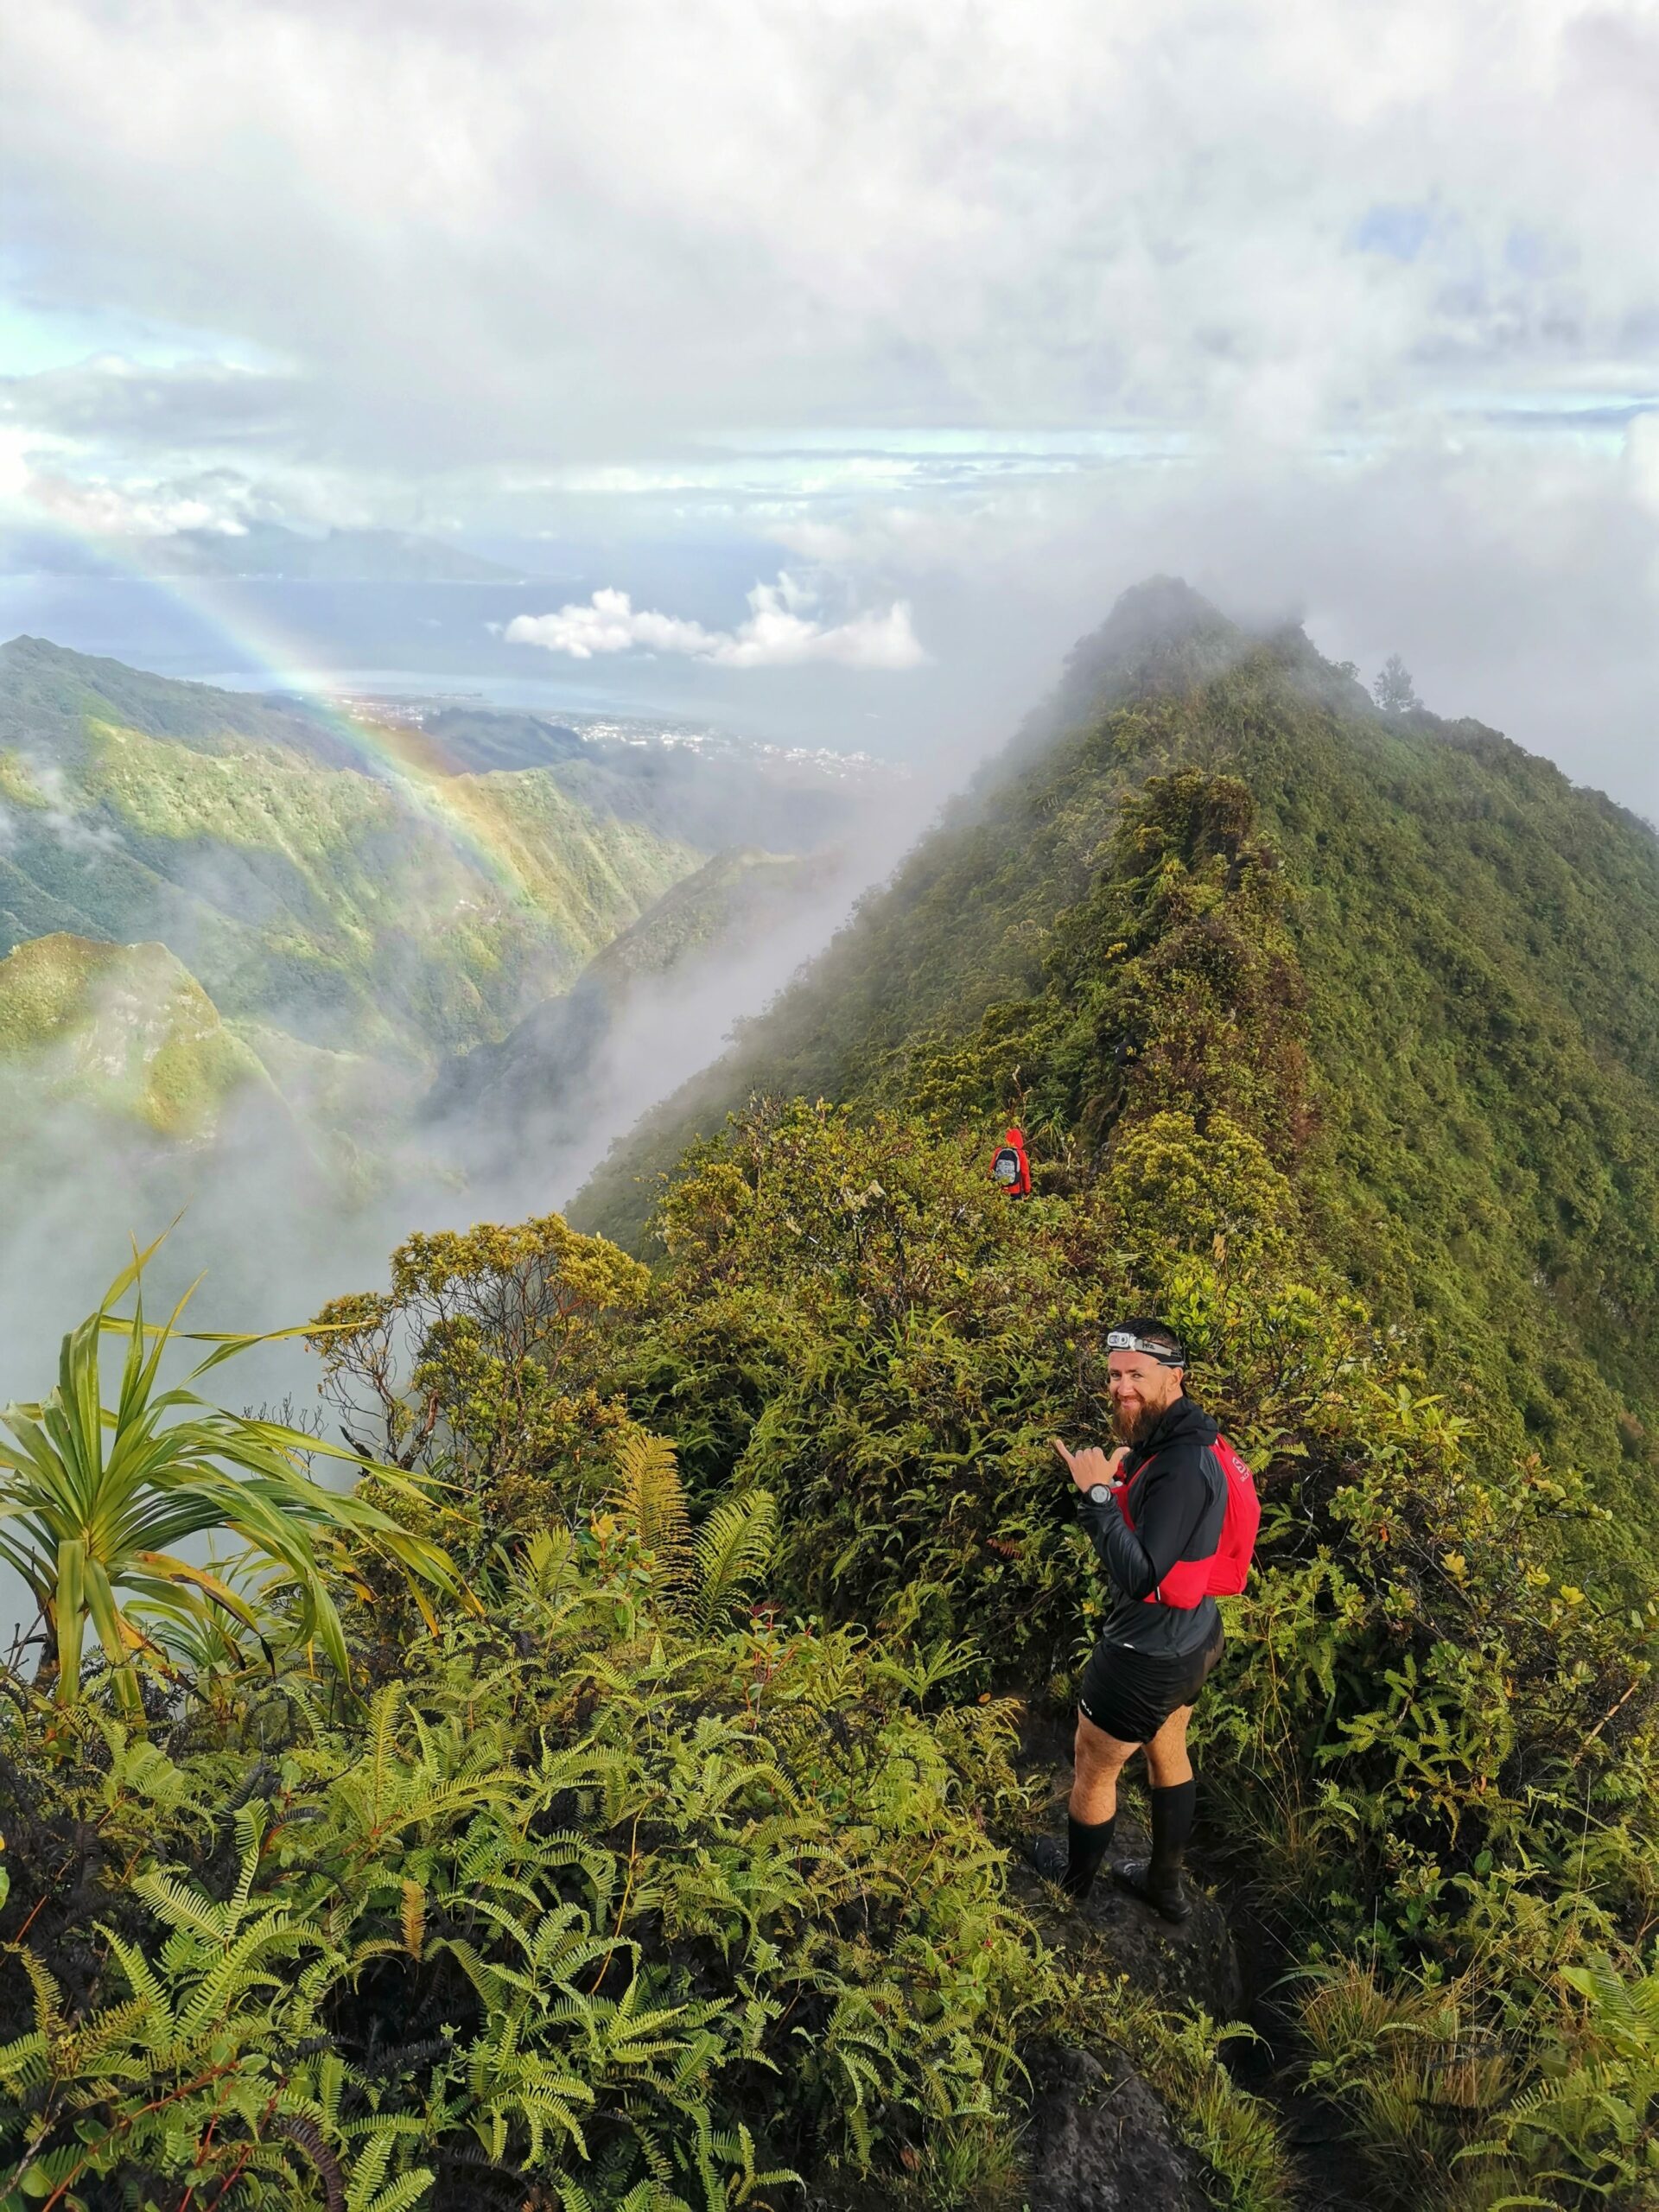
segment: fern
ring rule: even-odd
[[[691,1606],[694,1619],[705,1629],[728,1618],[745,1593],[770,1567],[776,1544],[778,1515],[775,1499],[764,1490],[753,1490],[718,1501],[698,1529],[694,1547],[695,1581]]]
[[[995,1905],[999,1862],[965,1807],[999,1738],[991,1720],[946,1738],[881,1676],[856,1633],[797,1634],[723,1624],[769,1557],[776,1510],[756,1491],[682,1541],[680,1580],[671,1585],[641,1478],[639,1506],[658,1550],[587,1538],[531,1553],[502,1578],[494,1619],[448,1621],[361,1709],[346,1713],[329,1682],[281,1675],[256,1764],[244,1746],[198,1751],[181,1731],[157,1766],[117,1745],[122,1778],[106,1801],[96,1776],[85,1786],[121,1858],[126,1910],[97,1941],[106,1964],[94,2001],[71,2017],[39,1958],[38,2024],[0,2051],[0,2145],[87,2201],[233,2197],[254,2212],[343,2200],[345,2212],[408,2212],[473,2162],[604,2212],[761,2207],[791,2183],[780,2145],[817,2140],[828,2162],[880,2164],[892,2131],[987,2101],[974,2069],[1007,2046],[1007,1991],[1039,1971],[1017,1925]],[[824,1716],[854,1714],[858,1753],[845,1759]],[[52,1789],[84,1786],[60,1764]]]
[[[546,1606],[553,1605],[576,1580],[576,1554],[574,1537],[569,1529],[562,1526],[556,1529],[536,1529],[528,1535],[511,1571],[510,1587],[518,1602]]]
[[[671,1583],[683,1569],[690,1541],[690,1524],[673,1444],[664,1438],[635,1429],[626,1435],[616,1452],[618,1482],[607,1502],[607,1509],[645,1551],[658,1561],[665,1578]]]
[[[344,2199],[344,2212],[412,2212],[433,2185],[435,2177],[432,2168],[420,2165],[394,2180],[387,2180],[388,2168],[397,2144],[392,2134],[384,2133],[371,2138],[358,2160]]]

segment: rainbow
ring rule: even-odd
[[[454,776],[416,727],[381,721],[346,709],[323,677],[306,667],[303,652],[272,623],[251,618],[243,609],[232,622],[209,588],[213,580],[156,576],[92,533],[67,531],[54,518],[54,526],[86,546],[106,563],[180,607],[227,647],[234,661],[251,658],[270,690],[299,696],[326,731],[363,763],[365,772],[393,785],[403,801],[435,829],[510,901],[528,906],[536,905],[510,825],[480,791],[480,778]]]

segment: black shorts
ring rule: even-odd
[[[1122,1644],[1101,1642],[1090,1658],[1080,1688],[1079,1707],[1084,1716],[1101,1730],[1122,1742],[1138,1745],[1148,1741],[1173,1712],[1192,1702],[1223,1655],[1225,1639],[1218,1620],[1210,1643],[1193,1653],[1173,1659],[1140,1652]]]

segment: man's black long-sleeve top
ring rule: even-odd
[[[1080,1516],[1113,1587],[1114,1602],[1102,1631],[1103,1640],[1151,1655],[1182,1658],[1206,1646],[1219,1623],[1215,1599],[1207,1596],[1192,1609],[1144,1603],[1178,1560],[1210,1557],[1219,1541],[1226,1506],[1226,1477],[1213,1451],[1218,1425],[1184,1395],[1174,1401],[1132,1447],[1120,1471],[1135,1526],[1131,1530],[1115,1497],[1102,1506],[1081,1500]]]

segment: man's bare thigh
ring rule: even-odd
[[[1146,1748],[1150,1758],[1164,1751],[1172,1751],[1184,1745],[1186,1732],[1193,1708],[1190,1704],[1177,1708],[1169,1714],[1154,1736],[1147,1740]]]
[[[1075,1746],[1076,1756],[1079,1764],[1084,1762],[1113,1770],[1122,1767],[1141,1746],[1138,1743],[1126,1742],[1109,1734],[1084,1714],[1079,1713]]]

